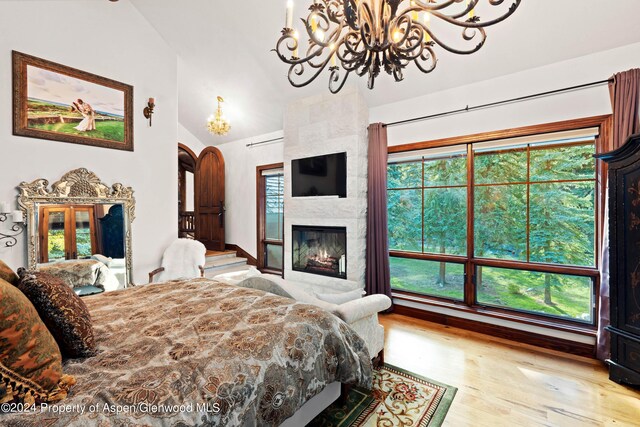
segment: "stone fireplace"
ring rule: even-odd
[[[364,287],[365,278],[368,142],[367,138],[368,106],[356,88],[345,87],[338,95],[328,93],[291,102],[287,107],[284,123],[284,178],[285,188],[284,211],[284,278],[329,290],[348,291],[357,286]],[[292,160],[345,152],[347,157],[346,166],[346,197],[317,196],[311,197],[292,197]],[[308,230],[298,237],[305,242],[295,247],[294,226],[304,226],[315,230],[339,226],[343,231],[342,237],[344,244],[330,244],[326,254],[314,248],[315,243],[338,238],[335,233],[319,238],[316,231]],[[342,273],[339,264],[343,254],[345,259]],[[324,274],[326,268],[330,269],[330,274]]]
[[[301,226],[293,225],[292,234],[292,270],[297,271],[346,279],[347,275],[346,266],[347,247],[346,232],[346,227]]]

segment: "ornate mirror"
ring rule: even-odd
[[[74,288],[93,287],[108,291],[124,288],[132,285],[132,259],[131,224],[135,217],[135,201],[132,188],[116,183],[110,187],[102,182],[92,171],[82,168],[68,172],[48,189],[49,182],[45,179],[38,179],[30,183],[22,182],[19,186],[18,204],[23,211],[27,222],[28,268],[54,272],[65,277]]]

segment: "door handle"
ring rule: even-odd
[[[224,203],[221,201],[219,204],[219,211],[218,215],[219,221],[219,225],[222,229],[224,226]]]

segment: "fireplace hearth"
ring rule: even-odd
[[[346,242],[346,227],[306,226],[298,226],[294,225],[292,228],[292,253],[293,259],[292,266],[294,271],[297,271],[340,278],[346,278],[346,251],[347,247]]]

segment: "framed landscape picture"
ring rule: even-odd
[[[129,85],[83,71],[18,52],[13,51],[13,134],[22,136],[123,150],[133,151],[133,87]]]

